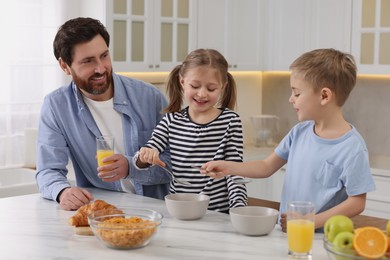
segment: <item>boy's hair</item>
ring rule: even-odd
[[[86,18],[80,17],[78,18],[72,19],[64,23],[59,29],[56,35],[54,40],[53,45],[54,54],[57,60],[60,58],[69,66],[71,66],[73,59],[73,49],[76,44],[83,43],[87,42],[93,39],[96,35],[100,34],[109,47],[110,37],[106,29],[103,24],[99,21],[91,18]]]
[[[335,95],[337,105],[343,106],[349,95],[356,83],[356,78],[357,70],[353,56],[334,49],[318,49],[305,53],[295,60],[290,66],[290,70],[294,73],[296,73],[302,76],[304,80],[308,82],[318,91],[325,87],[329,88]]]
[[[167,84],[167,91],[169,98],[169,104],[164,111],[165,113],[177,112],[182,109],[183,101],[183,89],[180,83],[180,77],[184,77],[188,70],[202,66],[207,66],[210,68],[216,69],[220,74],[223,82],[223,84],[227,83],[224,90],[218,105],[223,108],[228,108],[232,110],[235,108],[237,95],[236,92],[236,84],[234,78],[228,71],[228,63],[222,54],[215,50],[211,49],[197,49],[188,54],[182,64],[176,66],[170,73]]]

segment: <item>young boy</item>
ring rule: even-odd
[[[286,230],[286,206],[288,202],[297,200],[314,202],[316,207],[315,228],[322,228],[329,217],[336,214],[341,214],[351,217],[359,214],[365,209],[366,193],[375,190],[375,185],[370,170],[367,148],[363,139],[355,128],[343,118],[342,108],[356,82],[356,65],[352,56],[333,49],[319,49],[305,53],[292,63],[290,80],[292,93],[289,99],[297,113],[300,122],[290,130],[270,156],[264,160],[241,163],[228,161],[212,161],[204,164],[202,173],[217,178],[227,175],[238,175],[254,178],[263,178],[271,176],[287,162],[287,167],[280,206],[280,224],[284,233]]]

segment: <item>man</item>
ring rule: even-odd
[[[161,199],[168,193],[169,176],[156,167],[152,167],[146,171],[138,171],[131,162],[133,155],[148,141],[154,128],[162,116],[161,111],[167,104],[163,94],[151,85],[137,80],[113,74],[109,48],[109,35],[104,27],[99,21],[89,18],[76,18],[66,22],[59,29],[53,43],[54,53],[62,70],[73,79],[68,86],[57,89],[45,97],[41,112],[37,145],[37,169],[36,180],[43,197],[59,202],[62,209],[69,210],[75,210],[93,200],[92,193],[81,187],[94,187],[117,191],[124,191]],[[109,164],[98,168],[96,160],[96,137],[103,135],[114,135],[116,154],[105,159]],[[71,187],[66,177],[67,173],[66,166],[70,155],[75,172],[77,187]],[[170,158],[167,150],[164,154],[165,159]]]

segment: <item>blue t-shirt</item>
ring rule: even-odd
[[[336,139],[325,139],[318,136],[314,133],[314,121],[305,121],[294,126],[277,147],[274,151],[278,156],[287,161],[287,165],[280,207],[281,214],[286,211],[287,202],[297,200],[310,201],[314,202],[317,213],[322,212],[342,202],[349,196],[357,195],[369,192],[375,190],[375,184],[371,172],[369,164],[368,153],[364,140],[358,132],[353,126],[351,130],[342,136]]]

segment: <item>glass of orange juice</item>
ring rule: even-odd
[[[97,152],[97,159],[98,165],[99,167],[105,165],[110,164],[110,162],[102,162],[103,159],[109,156],[114,155],[114,137],[110,135],[104,135],[96,138]]]
[[[307,201],[294,201],[287,204],[287,231],[288,243],[289,255],[295,258],[311,258],[311,252],[314,236],[315,225],[314,224],[315,208],[314,203]]]

